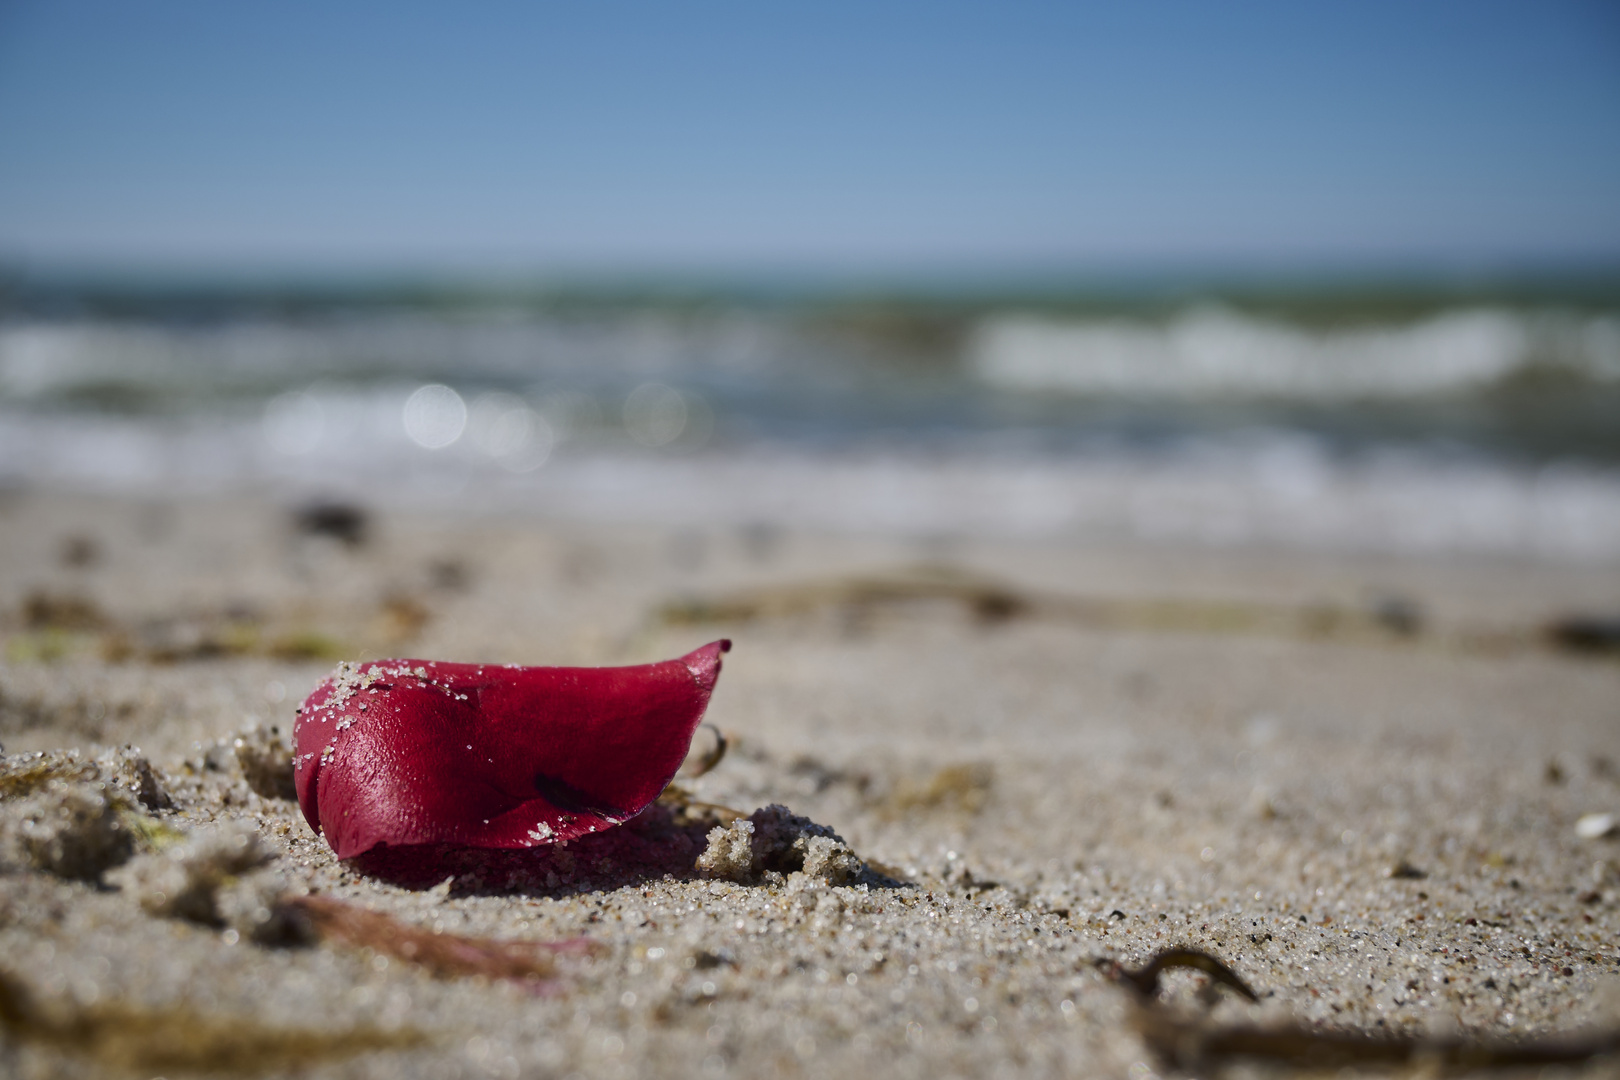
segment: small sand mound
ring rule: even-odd
[[[118,883],[137,898],[144,909],[153,915],[179,918],[215,926],[225,922],[218,902],[222,889],[273,858],[250,825],[204,829],[164,852],[140,857],[116,874]],[[264,907],[267,920],[271,903],[257,895],[237,898],[237,906],[252,912]]]
[[[57,750],[0,756],[0,800],[24,797],[40,791],[52,782],[76,782],[103,785],[113,801],[122,806],[135,801],[148,810],[172,809],[172,800],[162,776],[136,747],[126,746],[92,752],[93,756],[83,756],[77,749]]]
[[[297,800],[293,758],[289,741],[282,736],[279,728],[274,726],[259,726],[243,730],[234,740],[235,756],[249,787],[261,797]]]
[[[704,876],[748,884],[760,881],[765,873],[803,873],[832,885],[847,884],[864,870],[863,862],[833,830],[794,813],[779,804],[771,804],[725,827],[716,827],[708,833],[708,847],[698,858],[695,865]]]
[[[0,863],[21,864],[65,878],[98,881],[103,872],[126,861],[134,851],[135,839],[118,814],[117,805],[101,785],[52,779],[32,795],[9,803],[0,819]]]

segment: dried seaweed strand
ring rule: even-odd
[[[1606,1032],[1580,1037],[1555,1037],[1515,1042],[1488,1041],[1470,1037],[1430,1038],[1351,1031],[1325,1032],[1297,1025],[1267,1027],[1245,1024],[1217,1025],[1173,1012],[1156,1001],[1161,973],[1172,968],[1194,968],[1251,1001],[1258,999],[1244,981],[1218,958],[1196,949],[1174,948],[1155,955],[1147,964],[1133,972],[1111,961],[1103,965],[1115,981],[1131,990],[1137,1004],[1135,1023],[1147,1045],[1170,1062],[1183,1066],[1219,1064],[1236,1058],[1258,1059],[1295,1066],[1315,1068],[1361,1065],[1421,1064],[1434,1068],[1457,1069],[1512,1068],[1581,1063],[1604,1055],[1620,1053],[1620,1032]]]
[[[712,723],[705,723],[699,726],[699,731],[707,730],[713,733],[714,745],[703,752],[694,756],[690,754],[682,768],[679,774],[689,779],[695,779],[704,775],[716,768],[724,758],[729,748],[729,740],[725,732]]]
[[[146,1008],[115,1001],[91,1005],[41,1000],[20,976],[0,969],[0,1030],[18,1041],[46,1045],[62,1052],[93,1059],[109,1067],[148,1070],[157,1069],[249,1074],[286,1070],[375,1050],[417,1046],[428,1040],[425,1034],[411,1029],[387,1030],[365,1027],[329,1031],[265,1026],[248,1017],[212,1015],[181,1006]]]
[[[561,942],[507,941],[438,933],[414,927],[388,915],[327,897],[307,896],[286,899],[282,905],[317,938],[373,951],[422,966],[436,975],[447,978],[481,975],[493,979],[544,980],[555,974],[555,957],[560,954],[586,955],[600,947],[584,938]]]
[[[890,606],[932,601],[957,603],[978,622],[989,625],[1027,617],[1093,627],[1169,632],[1264,635],[1320,640],[1398,641],[1469,652],[1500,653],[1545,647],[1580,656],[1620,656],[1620,620],[1610,616],[1566,615],[1539,626],[1456,628],[1448,632],[1425,624],[1420,608],[1398,597],[1366,608],[1332,603],[1298,605],[1205,598],[1127,598],[1087,597],[1029,590],[951,566],[921,566],[893,573],[759,587],[715,596],[676,598],[657,608],[654,618],[661,624],[678,626],[739,623],[835,610],[862,617]]]
[[[676,783],[670,783],[655,802],[670,811],[672,819],[676,825],[696,823],[728,825],[732,822],[749,816],[743,812],[717,804],[694,799],[688,791]]]

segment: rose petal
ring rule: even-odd
[[[730,641],[716,641],[677,660],[619,668],[564,668],[461,664],[405,659],[342,665],[304,701],[294,731],[296,788],[305,818],[345,860],[381,845],[448,843],[495,848],[521,848],[559,842],[612,827],[635,815],[657,798],[681,765],[707,704]]]

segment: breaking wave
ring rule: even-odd
[[[926,364],[889,358],[872,341],[857,347],[794,313],[744,312],[694,318],[632,310],[589,317],[416,312],[274,318],[0,321],[0,489],[105,490],[136,497],[275,491],[292,500],[315,494],[565,518],[661,522],[695,529],[765,524],[930,536],[984,534],[1280,546],[1384,552],[1460,552],[1616,562],[1620,554],[1620,315],[1470,307],[1407,323],[1321,330],[1207,306],[1160,321],[998,314],[964,317]]]
[[[1498,385],[1518,377],[1551,374],[1620,384],[1620,317],[1525,314],[1486,309],[1447,312],[1413,324],[1314,331],[1217,308],[1195,308],[1162,323],[1113,319],[1063,321],[1030,315],[1002,315],[988,318],[979,325],[969,349],[969,367],[979,379],[999,389],[1095,395],[1173,396],[1182,398],[1249,397],[1319,400],[1398,398],[1465,393]]]

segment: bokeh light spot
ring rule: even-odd
[[[686,400],[679,391],[660,383],[644,383],[633,390],[626,399],[623,415],[626,428],[632,439],[641,444],[653,448],[663,448],[678,439],[686,429],[689,414]]]
[[[412,441],[427,449],[442,449],[455,443],[462,435],[467,425],[468,410],[461,396],[454,390],[442,384],[426,384],[414,391],[405,403],[402,418],[406,433]]]

